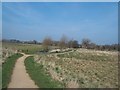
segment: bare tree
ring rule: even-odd
[[[84,48],[88,48],[89,44],[90,46],[91,41],[90,40],[86,38],[87,39],[83,39],[82,42],[82,47]]]
[[[59,43],[59,47],[62,49],[67,47],[68,40],[66,36],[64,35],[63,35],[60,40]]]
[[[72,44],[73,49],[74,48],[78,48],[79,46],[78,41],[76,40],[74,40]]]
[[[96,49],[96,44],[95,43],[91,43],[88,45],[88,49]]]
[[[68,47],[71,48],[73,47],[73,40],[70,40],[68,43]]]
[[[42,45],[44,49],[44,50],[48,51],[49,50],[51,45],[52,45],[52,39],[49,37],[45,37],[44,41],[43,39]]]
[[[78,41],[76,40],[70,40],[68,43],[68,47],[71,48],[78,48],[79,46]]]

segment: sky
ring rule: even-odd
[[[58,40],[64,35],[65,35],[70,39],[78,40],[80,43],[83,38],[88,38],[93,42],[99,44],[111,44],[118,43],[118,3],[116,2],[89,2],[48,2],[36,2],[38,3],[32,2],[7,2],[3,2],[2,5],[2,38],[5,39],[9,39],[28,40],[36,40],[41,42],[46,36],[50,37],[54,40]]]
[[[0,1],[0,41],[2,38],[2,3]]]

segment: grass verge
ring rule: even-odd
[[[64,86],[59,82],[54,80],[47,74],[45,72],[42,65],[39,64],[35,62],[33,56],[30,56],[26,58],[25,63],[26,69],[32,79],[33,80],[34,80],[38,87],[43,88],[61,88]]]
[[[11,79],[11,74],[12,76],[13,69],[15,65],[16,60],[23,55],[21,54],[17,54],[19,53],[15,54],[7,58],[6,61],[2,66],[2,88],[7,88],[8,85]]]
[[[2,65],[0,65],[0,90],[2,89]]]

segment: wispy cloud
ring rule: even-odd
[[[118,32],[117,27],[117,4],[115,3],[3,3],[3,32],[4,38],[8,38],[27,39],[34,39],[41,40],[46,36],[50,36],[55,39],[57,40],[64,34],[71,38],[77,39],[79,41],[83,38],[89,38],[93,41],[99,43],[103,43],[107,42],[108,43],[112,43],[117,42],[117,37],[116,33]]]
[[[3,3],[3,9],[6,11],[3,11],[4,16],[3,14],[3,16],[8,17],[8,19],[12,20],[10,21],[14,20],[19,22],[20,21],[19,17],[20,18],[24,19],[24,22],[28,21],[29,23],[29,21],[34,22],[38,21],[39,18],[39,20],[43,18],[43,17],[42,13],[35,11],[37,10],[33,10],[33,8],[32,8],[28,5],[24,4],[21,6],[22,3],[15,3],[17,4],[4,5]],[[6,12],[7,11],[9,12]]]

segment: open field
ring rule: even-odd
[[[97,51],[95,51],[82,49],[78,49],[78,50],[71,52],[59,54],[51,54],[35,56],[35,61],[41,65],[43,65],[44,70],[55,80],[60,82],[64,84],[66,88],[67,87],[72,88],[72,87],[89,88],[114,88],[118,87],[118,53],[116,52]]]
[[[86,89],[90,90],[95,89],[95,90],[102,89],[112,90],[113,88],[118,89],[120,88],[118,75],[120,76],[118,72],[119,60],[118,56],[120,55],[120,43],[118,39],[119,38],[118,25],[119,25],[118,20],[118,8],[119,6],[117,2],[107,2],[107,0],[104,2],[96,2],[90,1],[86,2],[73,1],[67,1],[52,2],[48,0],[43,0],[42,2],[38,2],[39,0],[34,1],[36,2],[30,2],[33,0],[27,0],[24,2],[20,0],[20,2],[15,2],[15,0],[11,0],[13,1],[9,3],[7,2],[0,3],[2,12],[1,15],[1,25],[2,23],[1,31],[0,48],[1,52],[0,53],[0,67],[2,75],[2,80],[0,79],[2,82],[2,85],[0,84],[3,88],[24,88],[28,89],[31,88],[35,89],[50,88],[61,88],[62,90],[71,88],[82,89]]]
[[[8,43],[4,42],[3,44],[2,42],[3,47],[7,49],[8,47],[10,51],[10,48],[12,52],[12,50],[16,51],[16,50],[29,54],[35,53],[41,50],[41,45],[31,44],[23,44],[19,43],[21,44],[17,43]]]
[[[2,54],[3,52],[2,57],[2,61],[3,63],[6,59],[8,57],[18,52],[22,52],[28,54],[34,54],[41,50],[41,45],[29,44],[23,44],[19,43],[21,44],[17,43],[9,43],[6,42],[2,43],[3,48],[2,46]]]
[[[83,88],[114,88],[118,87],[118,52],[108,51],[101,51],[82,49],[73,49],[73,50],[61,53],[40,53],[38,52],[42,49],[41,45],[27,44],[7,43],[3,43],[3,49],[7,48],[6,52],[7,51],[11,51],[10,52],[16,53],[16,50],[22,51],[22,52],[33,55],[35,57],[30,57],[25,60],[26,69],[30,76],[35,82],[39,87],[43,87],[46,88],[50,87],[51,88],[57,87],[78,88],[76,87]],[[13,55],[12,54],[8,54],[11,55]]]

